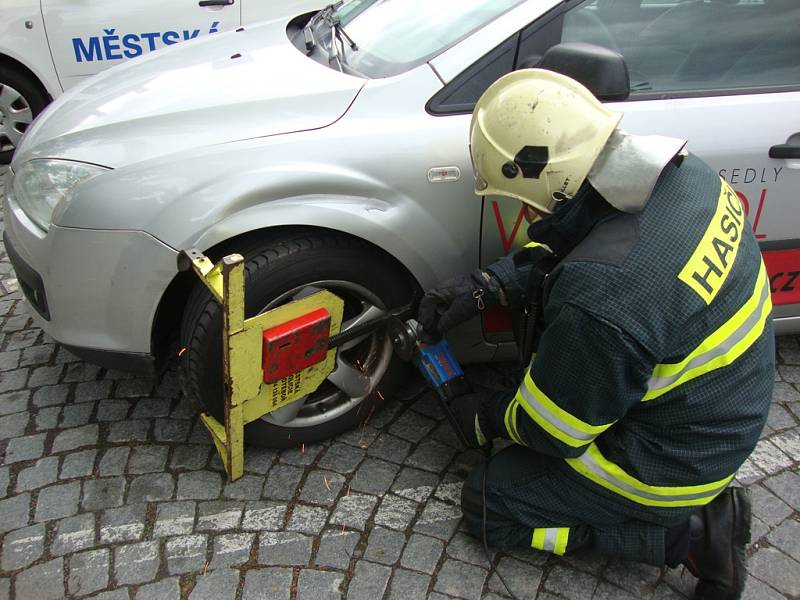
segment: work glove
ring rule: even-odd
[[[486,446],[495,436],[488,428],[486,423],[482,422],[479,416],[483,394],[474,392],[457,397],[449,402],[449,406],[457,425],[463,434],[464,439],[468,447],[476,449]]]
[[[439,337],[449,330],[477,315],[488,307],[499,303],[500,286],[495,277],[489,272],[477,270],[470,274],[450,279],[439,286],[426,292],[419,305],[418,320],[427,334]]]

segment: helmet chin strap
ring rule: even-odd
[[[643,210],[653,191],[655,184],[666,166],[679,154],[685,154],[686,140],[659,136],[638,136],[616,129],[611,136],[592,167],[587,178],[591,184],[603,197],[607,202],[622,212],[637,213]]]

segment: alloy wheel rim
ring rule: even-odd
[[[33,121],[33,112],[29,103],[19,91],[7,84],[0,83],[0,152],[11,151],[16,149],[22,136]]]

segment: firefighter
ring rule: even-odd
[[[618,128],[622,115],[603,106],[585,87],[565,76],[537,68],[513,72],[494,83],[476,103],[469,139],[478,196],[516,197],[536,216],[527,233],[535,243],[470,274],[456,278],[425,294],[418,318],[427,332],[439,335],[495,304],[524,312],[537,304],[541,307],[536,347],[516,392],[472,393],[453,403],[458,420],[476,448],[497,437],[513,442],[471,473],[463,487],[462,506],[469,532],[480,538],[485,501],[487,542],[499,547],[528,546],[560,555],[584,548],[625,559],[675,567],[684,563],[698,579],[694,598],[738,599],[745,582],[745,548],[750,536],[750,503],[747,490],[730,486],[736,471],[754,449],[767,416],[773,387],[774,349],[769,280],[739,197],[707,164],[685,151],[686,141],[663,137],[630,135]],[[528,284],[546,256],[555,266],[533,286]]]

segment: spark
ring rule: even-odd
[[[323,478],[323,479],[325,487],[326,487],[329,492],[331,491],[331,488],[329,483],[326,477]]]
[[[186,347],[182,347],[179,351],[177,355],[179,357],[180,357],[185,353],[187,349]]]
[[[203,575],[206,575],[208,570],[209,564],[209,563],[210,562],[206,561],[203,568]]]
[[[305,445],[303,442],[301,445],[301,453],[304,454],[305,452]]]

